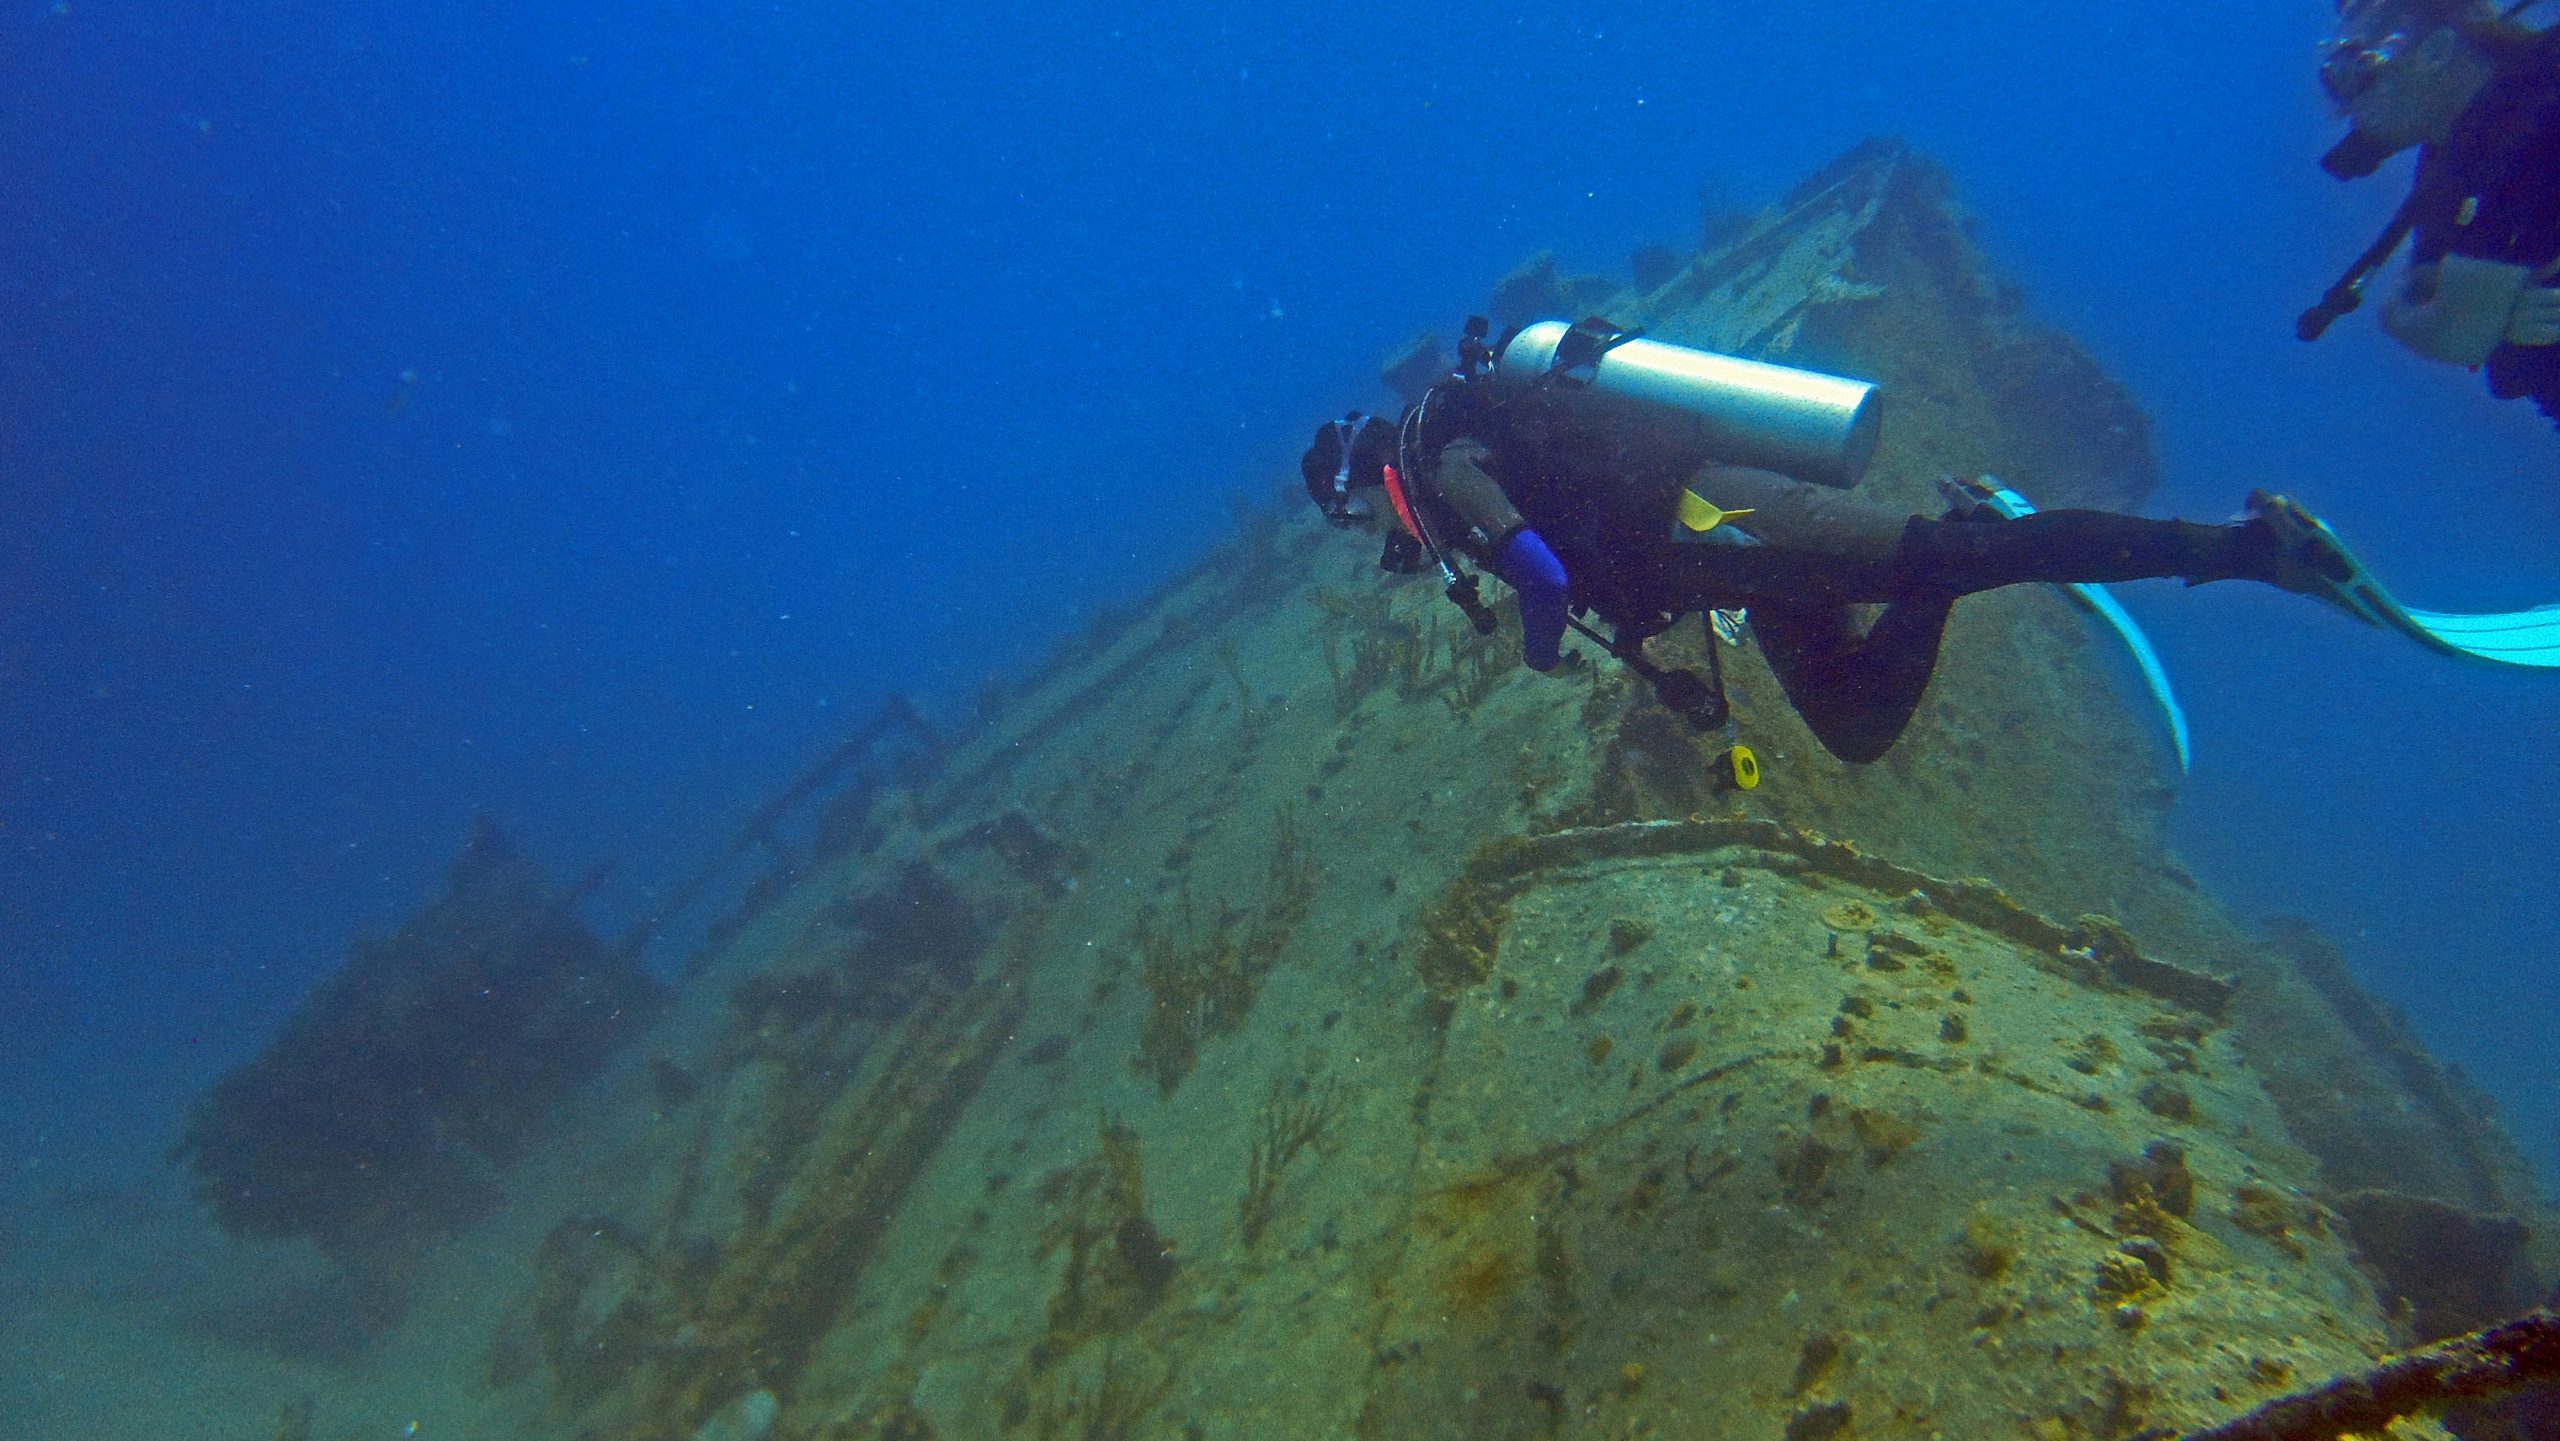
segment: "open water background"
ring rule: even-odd
[[[2168,481],[2154,509],[2219,519],[2255,484],[2302,495],[2416,603],[2490,609],[2560,597],[2560,439],[2528,412],[2397,352],[2360,316],[2306,348],[2290,325],[2397,203],[2406,167],[2346,188],[2313,164],[2337,131],[2311,78],[2322,0],[2236,6],[1585,3],[1467,11],[1394,2],[895,7],[868,3],[17,3],[0,36],[0,1186],[46,1189],[147,1176],[186,1098],[254,1050],[357,933],[387,927],[433,892],[475,809],[495,813],[558,875],[617,857],[606,915],[683,871],[892,688],[949,717],[1112,603],[1137,597],[1231,529],[1237,497],[1266,503],[1315,420],[1375,395],[1376,361],[1418,327],[1453,327],[1531,249],[1616,275],[1639,244],[1693,240],[1703,204],[1755,207],[1868,134],[1899,133],[1949,166],[2034,314],[2081,337],[2151,412]],[[2132,587],[2191,709],[2198,762],[2179,809],[2182,852],[2238,909],[2312,915],[2439,1049],[2494,1089],[2522,1140],[2554,1159],[2558,680],[2462,668],[2283,596]]]

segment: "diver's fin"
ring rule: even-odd
[[[2560,604],[2548,604],[2513,613],[2454,613],[2406,608],[2373,578],[2330,528],[2289,498],[2257,492],[2250,497],[2250,512],[2273,528],[2283,549],[2284,567],[2277,584],[2329,602],[2368,623],[2399,632],[2440,653],[2514,667],[2560,669]]]
[[[2099,585],[2072,583],[2058,587],[2105,622],[2124,643],[2161,710],[2175,748],[2182,774],[2192,768],[2188,720],[2175,696],[2161,660],[2145,634],[2112,595]],[[1967,479],[1943,476],[1938,485],[1951,504],[1951,519],[1972,519],[1971,510],[1977,506],[2011,519],[2035,512],[2034,505],[1992,476]]]
[[[2327,602],[2360,621],[2385,628],[2401,628],[2392,617],[2406,614],[2345,546],[2342,540],[2323,522],[2288,497],[2263,491],[2252,491],[2246,504],[2250,518],[2269,527],[2278,545],[2277,570],[2271,581],[2281,588]]]
[[[2505,665],[2533,668],[2560,668],[2560,604],[2545,604],[2520,612],[2465,614],[2406,609],[2403,614],[2430,645],[2461,655]]]
[[[1936,485],[1947,507],[1940,519],[1960,523],[1993,522],[2033,512],[2035,508],[2015,492],[1989,476],[1964,477],[1943,473],[1936,478]]]

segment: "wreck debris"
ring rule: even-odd
[[[1487,312],[1495,330],[1505,330],[1549,316],[1590,314],[1606,305],[1618,288],[1601,275],[1566,275],[1555,252],[1541,249],[1495,282]]]
[[[964,832],[960,842],[983,844],[1016,878],[1035,885],[1054,900],[1072,890],[1075,876],[1090,860],[1083,847],[1064,841],[1019,810],[1009,810],[994,820],[982,823]]]
[[[535,1288],[528,1338],[550,1366],[563,1396],[574,1406],[588,1405],[656,1355],[673,1329],[673,1277],[638,1235],[611,1217],[573,1215],[556,1224],[544,1238],[534,1262]]]
[[[194,1170],[198,1195],[224,1230],[243,1237],[307,1237],[344,1262],[402,1254],[478,1219],[497,1199],[497,1177],[535,1135],[547,1111],[586,1080],[659,1009],[665,993],[624,954],[607,950],[572,913],[583,887],[557,893],[485,818],[451,868],[444,893],[389,937],[357,942],[342,970],[308,999],[263,1053],[224,1077],[196,1103],[170,1156]]]
[[[1472,876],[1462,874],[1444,890],[1421,917],[1422,942],[1414,954],[1414,967],[1437,1002],[1445,1006],[1462,991],[1483,981],[1492,973],[1507,912],[1499,896]]]
[[[785,1393],[836,1312],[850,1296],[899,1206],[1008,1043],[1022,1016],[1019,987],[993,977],[955,997],[933,999],[908,1019],[855,1107],[828,1107],[829,1122],[801,1151],[799,1175],[825,1177],[824,1184],[792,1188],[768,1218],[719,1254],[705,1277],[685,1287],[658,1332],[655,1365],[623,1373],[615,1395],[635,1415],[700,1419],[727,1400],[741,1377],[752,1376]]]
[[[2408,1305],[2416,1336],[2429,1340],[2459,1333],[2508,1313],[2529,1297],[2530,1271],[2524,1265],[2529,1229],[2517,1216],[2478,1213],[2429,1197],[2364,1187],[2335,1198],[2357,1254],[2373,1270],[2385,1299]]]
[[[855,970],[866,978],[888,980],[911,976],[917,984],[964,988],[974,979],[976,963],[990,940],[973,904],[938,870],[921,862],[912,862],[900,869],[898,880],[891,888],[844,902],[839,917],[862,932],[851,959]]]
[[[1039,1197],[1053,1211],[1042,1236],[1042,1251],[1065,1249],[1068,1263],[1049,1309],[1048,1354],[1062,1355],[1089,1338],[1127,1331],[1162,1299],[1179,1266],[1172,1247],[1148,1215],[1144,1191],[1142,1142],[1136,1130],[1108,1118],[1101,1123],[1097,1153],[1077,1165],[1051,1174],[1042,1184]]]
[[[760,849],[771,857],[771,867],[749,888],[750,904],[714,929],[731,932],[746,916],[789,886],[809,861],[783,835],[785,825],[815,797],[827,796],[817,814],[814,855],[823,856],[858,847],[865,819],[881,779],[939,742],[921,715],[904,696],[893,694],[866,720],[751,817],[730,843],[665,894],[624,936],[617,950],[635,956],[677,919],[688,913],[741,858]],[[902,752],[895,747],[901,742],[914,749]]]
[[[1597,860],[1710,854],[1726,848],[1784,855],[1810,870],[1886,895],[1925,894],[1938,913],[2032,948],[2055,973],[2096,989],[2144,993],[2211,1017],[2220,1017],[2234,988],[2228,980],[2139,956],[2122,938],[2122,929],[2102,916],[2084,916],[2080,926],[2067,927],[2038,915],[1989,881],[1935,878],[1869,854],[1853,841],[1832,839],[1772,821],[1738,818],[1697,818],[1579,827],[1528,837],[1506,838],[1477,848],[1460,881],[1483,887],[1498,899],[1544,872]]]
[[[2182,1441],[2333,1441],[2352,1434],[2382,1434],[2393,1421],[2460,1403],[2494,1400],[2538,1384],[2560,1380],[2560,1314],[2538,1310],[2517,1319],[2388,1358],[2372,1368],[2270,1401],[2227,1423],[2187,1433]],[[2170,1436],[2168,1431],[2152,1431],[2135,1441]]]

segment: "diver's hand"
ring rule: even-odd
[[[2433,264],[2412,266],[2400,291],[2385,298],[2379,316],[2383,329],[2409,349],[2430,359],[2467,368],[2480,365],[2503,340],[2525,292],[2532,287],[2533,272],[2525,266],[2455,254]]]
[[[1561,639],[1566,623],[1568,584],[1563,564],[1534,530],[1523,527],[1502,541],[1495,558],[1500,576],[1518,593],[1523,624],[1523,662],[1535,671],[1548,672],[1558,664]]]
[[[2505,332],[2506,343],[2524,347],[2542,347],[2560,343],[2560,288],[2537,284],[2525,288],[2519,296]]]

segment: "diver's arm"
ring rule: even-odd
[[[1447,502],[1474,534],[1474,543],[1487,548],[1526,524],[1519,512],[1485,466],[1491,449],[1471,437],[1460,437],[1443,448],[1422,478],[1430,493]]]
[[[1570,588],[1564,568],[1547,543],[1529,526],[1485,466],[1490,449],[1472,438],[1461,438],[1442,449],[1430,474],[1430,487],[1469,525],[1474,543],[1519,595],[1524,629],[1524,662],[1539,672],[1552,669],[1558,662]]]
[[[2481,365],[2519,319],[2519,303],[2534,279],[2534,272],[2522,265],[2451,254],[2434,263],[2411,265],[2401,290],[2385,300],[2379,316],[2385,330],[2410,350],[2434,360],[2467,367]]]
[[[1517,592],[1523,626],[1523,659],[1528,668],[1542,672],[1552,670],[1560,660],[1560,645],[1566,624],[1570,586],[1562,563],[1535,530],[1522,526],[1503,539],[1494,555],[1499,574]]]

